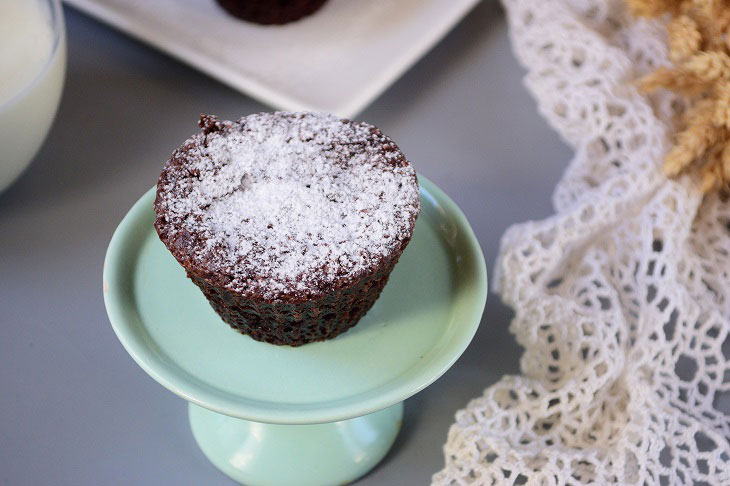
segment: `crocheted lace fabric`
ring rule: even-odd
[[[650,98],[637,92],[631,81],[666,62],[666,31],[661,21],[635,20],[628,15],[621,0],[504,0],[515,52],[528,71],[525,83],[536,99],[541,113],[576,152],[554,194],[555,215],[545,220],[514,225],[503,237],[494,283],[503,300],[516,310],[511,330],[524,350],[520,376],[506,376],[458,412],[445,446],[446,467],[432,478],[435,485],[578,485],[587,484],[668,485],[680,484],[711,485],[730,484],[730,367],[726,356],[730,355],[730,204],[714,193],[703,197],[695,179],[667,180],[660,171],[661,161],[671,142],[672,122],[683,103],[666,92]]]

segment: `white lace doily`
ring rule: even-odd
[[[630,19],[621,0],[504,0],[515,52],[528,71],[526,83],[538,102],[540,111],[576,152],[554,194],[555,215],[547,220],[516,225],[504,234],[494,282],[503,299],[517,312],[510,329],[525,350],[521,360],[522,375],[505,377],[459,411],[445,446],[446,467],[432,478],[435,485],[573,485],[596,484],[657,485],[730,485],[730,421],[730,367],[725,356],[730,355],[730,204],[714,194],[703,198],[696,182],[688,178],[677,181],[667,180],[660,171],[661,160],[669,145],[672,116],[680,101],[665,93],[650,99],[638,93],[630,82],[666,61],[665,29],[660,22]]]

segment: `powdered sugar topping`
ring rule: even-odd
[[[338,279],[355,277],[371,270],[409,238],[419,209],[418,188],[414,170],[394,144],[371,125],[344,121],[331,115],[306,113],[262,113],[244,118],[235,123],[203,118],[206,130],[186,143],[193,147],[176,153],[168,164],[158,187],[158,215],[164,215],[164,227],[173,241],[177,233],[198,235],[186,256],[225,277],[227,288],[241,292],[258,292],[268,299],[275,299],[285,294],[318,294]]]

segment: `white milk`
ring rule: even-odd
[[[0,191],[7,187],[22,171],[34,156],[46,135],[55,114],[60,96],[65,70],[65,34],[61,23],[59,45],[55,47],[56,33],[52,24],[51,2],[39,0],[0,0],[0,34],[2,38],[0,45]]]

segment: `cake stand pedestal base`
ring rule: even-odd
[[[403,407],[402,402],[382,410],[356,418],[323,424],[287,425],[261,423],[230,417],[189,403],[189,419],[194,437],[207,458],[219,469],[235,481],[251,486],[264,485],[292,485],[297,484],[340,485],[352,482],[370,471],[386,454],[391,447],[402,423]]]

